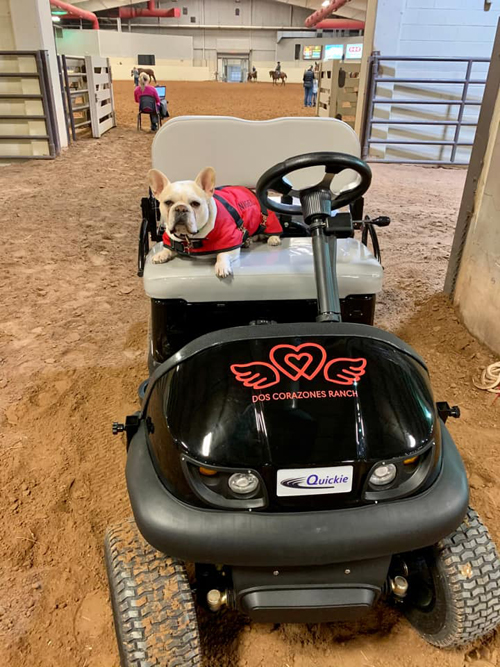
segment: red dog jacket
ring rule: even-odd
[[[256,196],[253,192],[246,188],[238,186],[218,187],[214,195],[217,211],[214,229],[204,238],[186,238],[181,241],[172,240],[165,231],[163,235],[163,245],[181,254],[192,256],[226,252],[241,247],[247,238],[256,234],[273,235],[280,235],[283,230],[275,213],[262,209]]]

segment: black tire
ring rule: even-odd
[[[109,529],[105,539],[105,553],[114,619],[122,667],[198,667],[202,664],[198,626],[194,602],[185,568],[182,562],[168,557],[152,548],[141,536],[133,520],[129,519]]]
[[[407,563],[409,568],[409,580],[408,595],[405,601],[405,615],[411,624],[428,643],[443,648],[450,648],[467,644],[491,632],[500,622],[500,563],[495,546],[487,530],[474,510],[470,507],[461,525],[450,535],[438,543],[435,547],[409,556]]]

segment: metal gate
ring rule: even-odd
[[[468,165],[484,89],[489,62],[489,58],[383,56],[374,52],[370,60],[365,129],[363,137],[363,158],[371,162],[429,164],[440,165]],[[438,76],[428,76],[434,70]]]
[[[0,51],[0,160],[29,159],[52,159],[60,153],[59,139],[54,102],[48,71],[48,53],[44,51]]]
[[[76,57],[63,55],[58,58],[68,136],[68,140],[76,141],[81,134],[90,130],[94,138],[100,138],[102,134],[116,125],[111,72],[109,59],[94,56]]]

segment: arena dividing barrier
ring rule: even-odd
[[[90,129],[94,138],[99,138],[107,131],[116,125],[111,69],[109,59],[96,56],[90,56],[80,57],[63,55],[59,57],[59,63],[61,82],[64,91],[63,98],[67,123],[68,139],[77,140],[79,131]]]
[[[328,60],[321,63],[318,78],[317,116],[337,118],[345,122],[354,128],[358,98],[361,66],[361,62],[349,63],[338,60]]]

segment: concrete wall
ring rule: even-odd
[[[499,324],[500,310],[500,189],[498,185],[498,175],[500,171],[500,92],[497,99],[491,123],[489,141],[484,160],[484,164],[477,188],[473,214],[462,259],[455,292],[455,300],[465,324],[472,334],[500,355],[500,328]]]
[[[187,60],[191,64],[193,57],[193,40],[191,36],[144,34],[101,30],[97,31],[91,30],[78,30],[68,29],[62,31],[62,37],[57,38],[58,53],[69,55],[99,55],[103,57],[132,57],[137,63],[137,56],[141,54],[146,55],[154,55],[157,60],[168,60],[181,62]]]
[[[492,3],[490,11],[484,11],[484,0],[379,0],[374,38],[374,48],[383,55],[456,57],[457,56],[490,58],[497,24],[500,16],[500,3]],[[378,97],[411,99],[432,98],[437,102],[441,99],[461,99],[463,87],[458,85],[404,84],[397,85],[385,84],[378,87]],[[379,119],[420,120],[456,120],[459,107],[455,105],[412,106],[408,105],[384,104],[376,108],[376,115]],[[386,67],[399,76],[413,77],[462,78],[466,71],[466,63],[386,63]],[[395,140],[453,140],[455,128],[439,126],[432,127],[400,126],[387,127],[378,125],[374,137]],[[371,148],[371,155],[381,158],[445,160],[449,159],[451,148],[436,146],[390,146],[376,145]],[[479,80],[484,79],[488,68],[488,63],[475,63],[472,70],[472,77]],[[484,89],[482,85],[470,85],[467,99],[481,101]],[[464,121],[477,122],[479,107],[467,106],[465,110]],[[456,160],[467,163],[470,155],[470,147],[459,147]],[[460,139],[466,142],[474,139],[474,127],[462,129]]]
[[[500,16],[500,3],[493,2],[489,11],[484,11],[484,0],[379,0],[374,42],[374,48],[384,55],[429,56],[481,56],[490,57],[497,24]]]

